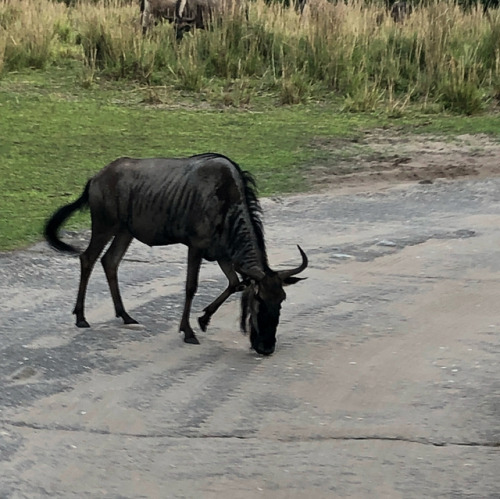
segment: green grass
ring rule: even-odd
[[[248,22],[245,15],[229,16],[209,30],[196,30],[177,43],[171,24],[158,25],[144,38],[138,22],[138,3],[118,0],[72,2],[72,7],[46,0],[0,1],[0,249],[15,249],[39,239],[44,220],[59,206],[77,197],[89,177],[118,156],[178,156],[210,151],[226,154],[256,175],[261,196],[308,190],[306,171],[310,165],[350,154],[340,145],[338,153],[315,147],[315,138],[354,138],[370,128],[388,127],[396,133],[472,134],[480,132],[499,135],[500,123],[494,111],[500,92],[500,11],[464,10],[449,0],[421,4],[404,24],[397,25],[387,16],[383,1],[312,2],[303,19],[292,10],[266,6],[262,0],[251,1]],[[79,216],[71,223],[79,227],[88,223],[88,217]]]
[[[306,191],[308,186],[304,172],[307,166],[323,158],[325,152],[312,147],[313,139],[319,137],[355,137],[367,129],[384,126],[420,132],[442,133],[499,133],[499,121],[495,114],[465,118],[442,115],[405,114],[401,119],[393,119],[383,113],[360,114],[342,113],[332,105],[312,104],[289,107],[274,107],[271,100],[263,100],[251,110],[220,109],[212,107],[205,109],[196,108],[192,96],[183,100],[183,105],[156,107],[142,104],[152,89],[124,85],[120,83],[95,86],[88,90],[75,86],[72,73],[66,69],[46,72],[28,71],[11,75],[0,83],[0,250],[19,248],[40,238],[44,220],[58,207],[79,196],[87,179],[113,159],[122,156],[179,156],[211,151],[225,154],[256,175],[261,195]],[[88,225],[88,217],[79,217],[76,226]]]

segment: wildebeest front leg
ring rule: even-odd
[[[194,248],[189,248],[188,253],[188,262],[186,286],[186,292],[185,303],[179,331],[184,332],[184,339],[185,343],[200,344],[194,333],[190,325],[189,320],[190,312],[193,298],[197,290],[198,278],[200,268],[202,259],[201,252]]]
[[[223,261],[218,261],[220,267],[228,279],[229,283],[226,289],[210,304],[204,309],[204,315],[198,319],[199,324],[202,331],[206,331],[208,325],[212,316],[227,299],[233,293],[240,290],[240,286],[241,284],[237,275],[231,263]]]
[[[116,317],[121,317],[125,325],[126,324],[137,324],[137,321],[131,317],[125,310],[121,297],[118,284],[117,271],[118,266],[127,250],[133,238],[131,234],[127,232],[123,232],[116,235],[112,243],[104,255],[101,260],[109,286],[115,309]]]

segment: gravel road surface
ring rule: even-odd
[[[87,308],[91,330],[76,329],[72,314],[79,274],[78,259],[56,253],[41,243],[24,251],[0,254],[0,498],[127,498],[499,498],[500,489],[500,178],[439,181],[429,185],[409,184],[364,193],[340,189],[330,193],[263,200],[269,258],[275,269],[299,264],[298,243],[309,253],[308,279],[287,289],[275,355],[264,358],[250,351],[248,339],[238,332],[238,297],[227,302],[214,317],[207,333],[199,333],[200,346],[185,345],[178,331],[184,288],[186,251],[185,247],[150,248],[134,242],[119,271],[124,304],[142,327],[126,328],[115,317],[102,269],[97,265],[89,285]],[[204,264],[192,319],[225,287],[224,277],[215,265]],[[87,234],[67,234],[83,246]]]

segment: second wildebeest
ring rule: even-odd
[[[170,22],[174,22],[176,17],[176,0],[141,0],[140,4],[141,20],[141,24],[144,34],[157,20],[166,20]]]
[[[404,0],[399,0],[392,4],[390,11],[390,15],[394,22],[399,23],[403,23],[412,12],[412,5]]]
[[[95,262],[108,243],[112,241],[101,260],[110,289],[117,317],[121,317],[125,324],[137,323],[125,310],[118,287],[117,268],[133,238],[151,246],[181,243],[188,247],[188,261],[185,302],[180,327],[186,343],[199,343],[189,322],[192,301],[197,289],[198,276],[202,259],[217,262],[229,281],[227,288],[204,310],[205,314],[199,318],[200,329],[205,330],[213,314],[230,295],[245,288],[242,300],[242,324],[249,324],[251,345],[259,353],[268,355],[274,352],[281,305],[285,297],[284,285],[295,283],[301,279],[293,276],[303,271],[308,263],[305,253],[299,248],[303,262],[296,268],[274,272],[268,265],[260,208],[253,177],[228,158],[218,154],[208,153],[185,158],[156,158],[144,159],[120,158],[109,164],[88,181],[80,198],[56,211],[45,225],[45,238],[55,249],[76,253],[76,249],[61,240],[58,235],[59,228],[76,210],[89,206],[92,226],[90,244],[80,256],[81,268],[80,283],[74,312],[77,327],[89,327],[84,312],[84,303],[88,281]]]
[[[248,12],[246,0],[177,0],[176,11],[176,18],[180,28],[186,31],[192,27],[200,29],[206,29],[210,24],[238,14],[243,14],[245,19],[248,20]]]
[[[140,8],[141,12],[141,23],[144,34],[156,21],[165,20],[175,23],[176,36],[180,40],[184,33],[194,28],[205,29],[213,22],[229,16],[235,13],[238,9],[242,8],[246,19],[248,20],[248,13],[246,5],[246,0],[141,0]]]

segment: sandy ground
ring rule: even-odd
[[[500,175],[500,142],[486,135],[462,135],[454,137],[441,137],[426,135],[412,135],[390,134],[384,130],[367,132],[353,139],[316,139],[311,146],[329,153],[326,160],[321,164],[316,164],[310,168],[309,179],[316,189],[326,191],[346,186],[370,191],[379,186],[385,187],[402,182],[415,182],[429,184],[438,179],[454,179],[468,177],[484,178]]]
[[[133,243],[120,272],[125,305],[143,325],[134,329],[124,328],[112,315],[112,305],[101,268],[95,269],[87,299],[90,330],[75,329],[71,312],[77,284],[78,260],[52,252],[42,243],[27,250],[0,256],[0,387],[0,497],[209,498],[499,498],[500,483],[500,314],[500,180],[497,175],[499,147],[484,137],[460,139],[461,143],[407,142],[393,154],[391,140],[366,138],[370,150],[381,147],[378,161],[359,153],[359,173],[341,179],[340,164],[321,165],[323,193],[263,200],[270,261],[277,268],[298,264],[297,242],[311,258],[306,280],[289,288],[280,324],[276,354],[264,359],[249,350],[248,340],[237,331],[238,303],[235,297],[221,308],[197,347],[185,345],[177,334],[185,275],[185,248],[152,248]],[[217,266],[206,264],[202,269],[200,287],[194,306],[193,317],[225,286]],[[88,234],[67,234],[83,243]],[[417,177],[403,176],[413,170]]]

